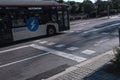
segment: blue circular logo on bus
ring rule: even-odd
[[[35,31],[39,28],[39,23],[37,19],[35,18],[29,18],[27,21],[27,27],[30,31],[34,32]]]

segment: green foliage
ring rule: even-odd
[[[81,3],[77,3],[73,1],[69,1],[68,3],[69,5],[69,9],[71,14],[75,14],[79,12],[80,8],[79,10],[80,7],[79,4]]]
[[[113,5],[114,9],[120,9],[120,0],[111,0],[111,1]]]
[[[81,15],[87,15],[87,17],[97,17],[100,16],[98,17],[107,16],[109,12],[110,15],[116,15],[114,14],[120,13],[120,0],[96,0],[96,2],[94,3],[90,0],[83,0],[83,2],[77,2],[67,0],[69,1],[67,2],[66,3],[67,4],[69,5],[69,9],[70,15],[75,16],[77,15],[78,16],[84,17]],[[56,0],[59,1],[62,3],[63,1],[65,3],[65,2],[62,0]]]
[[[64,3],[64,0],[54,0],[57,1],[59,3]]]
[[[83,13],[85,13],[89,15],[90,14],[95,10],[94,4],[89,0],[84,0],[82,5],[83,9]]]
[[[115,55],[115,61],[114,62],[119,65],[120,65],[120,48],[118,47],[116,47],[114,51]]]
[[[76,2],[72,7],[72,11],[75,13],[79,10],[79,6]]]

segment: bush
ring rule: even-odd
[[[112,61],[112,63],[108,65],[105,69],[105,71],[113,74],[116,75],[120,76],[120,48],[119,47],[115,47],[114,49],[115,57]]]
[[[118,47],[116,47],[114,51],[115,55],[114,64],[115,62],[116,67],[120,68],[120,48]]]

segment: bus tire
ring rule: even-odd
[[[56,30],[54,26],[48,26],[47,29],[47,36],[52,36],[56,34]]]

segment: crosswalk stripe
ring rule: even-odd
[[[93,45],[96,46],[97,46],[111,39],[105,39],[100,41],[99,41],[95,44]]]
[[[57,44],[55,43],[48,43],[47,45],[51,46]]]
[[[34,40],[36,41],[32,41],[35,42],[40,42],[42,40]]]
[[[38,43],[43,44],[47,43],[47,41],[46,41],[42,41]]]
[[[36,49],[37,49],[49,52],[52,54],[63,57],[68,59],[73,60],[77,62],[81,62],[87,60],[87,59],[82,57],[71,54],[70,54],[56,50],[45,47],[34,44],[31,44],[33,45],[29,45],[32,47]]]
[[[88,50],[88,49],[81,52],[84,54],[90,55],[96,53],[96,51],[90,50]]]
[[[60,45],[56,45],[55,47],[60,48],[66,46],[63,44],[58,44]]]
[[[79,49],[78,47],[71,47],[67,48],[68,50],[73,51]]]

